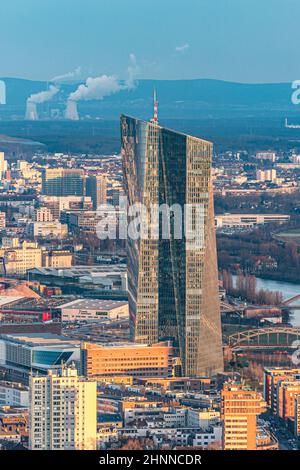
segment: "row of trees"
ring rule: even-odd
[[[222,274],[223,286],[227,293],[235,297],[240,297],[248,302],[263,305],[280,305],[283,301],[283,297],[281,292],[277,291],[271,291],[263,289],[257,289],[257,281],[255,276],[251,275],[245,275],[241,272],[239,272],[236,279],[236,283],[234,285],[233,278],[231,272],[224,270]]]

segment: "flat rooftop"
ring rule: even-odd
[[[128,342],[118,343],[111,342],[104,344],[94,343],[88,342],[84,343],[86,344],[88,349],[96,348],[97,349],[101,348],[106,349],[115,349],[113,348],[120,349],[142,349],[146,348],[148,349],[152,348],[167,347],[171,347],[171,343],[167,341],[164,341],[150,345],[146,343],[132,343]]]
[[[28,271],[33,274],[37,274],[47,276],[54,276],[75,278],[76,277],[96,275],[99,274],[111,275],[115,274],[126,273],[127,269],[126,264],[105,264],[97,266],[74,266],[67,268],[33,268]]]
[[[88,310],[89,309],[93,310],[106,311],[112,310],[116,308],[124,306],[129,303],[125,301],[119,301],[102,299],[78,299],[72,301],[65,304],[60,305],[59,309],[84,309]]]
[[[0,338],[4,340],[26,345],[34,347],[39,346],[44,346],[56,348],[57,347],[61,348],[64,347],[66,348],[80,346],[80,341],[72,339],[59,335],[51,333],[20,333],[18,334],[4,334],[0,335]]]
[[[24,296],[0,296],[0,308],[6,305],[16,302],[21,301],[19,300],[24,299]]]
[[[0,381],[0,387],[3,387],[12,389],[22,391],[28,391],[29,389],[28,387],[20,383],[14,382]]]

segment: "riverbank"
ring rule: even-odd
[[[269,290],[273,292],[277,291],[282,292],[284,300],[295,296],[296,295],[300,294],[300,283],[293,283],[285,281],[280,281],[271,279],[267,279],[262,277],[256,277],[257,289],[262,289]],[[233,282],[236,283],[237,275],[232,275]]]

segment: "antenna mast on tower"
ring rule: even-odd
[[[153,120],[152,120],[154,124],[158,124],[158,104],[156,96],[156,90],[154,87],[154,113]]]

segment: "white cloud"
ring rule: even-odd
[[[183,53],[187,51],[189,49],[190,45],[187,43],[184,44],[179,46],[176,46],[175,51],[179,53]]]

